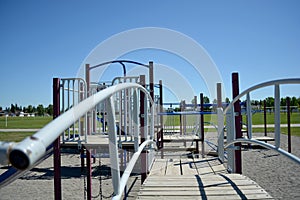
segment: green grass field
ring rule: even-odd
[[[164,116],[164,124],[170,127],[173,123],[175,127],[180,125],[180,117],[181,116],[178,115],[174,116]],[[254,113],[252,117],[252,124],[255,125],[263,125],[264,123],[264,118],[263,113]],[[204,122],[209,122],[209,123],[217,125],[217,117],[216,113],[211,115],[204,115]],[[297,113],[291,113],[291,124],[300,124],[300,114],[299,112]],[[186,116],[188,123],[186,124],[192,126],[197,123],[196,122],[196,116],[191,115]],[[267,124],[274,124],[274,113],[267,113]],[[300,136],[300,127],[292,127],[291,130],[292,135],[299,136]],[[285,113],[281,113],[281,124],[286,124],[287,122],[287,114]],[[264,132],[264,128],[253,128],[253,132]],[[285,127],[281,127],[281,131],[283,134],[287,134],[287,128]],[[274,132],[274,128],[268,128],[267,131],[271,133]],[[243,123],[247,123],[245,114],[244,116],[243,114]],[[215,129],[207,129],[204,131],[215,131]]]
[[[174,124],[175,126],[179,126],[180,124],[180,116],[178,115],[174,116],[164,116],[166,120],[165,119],[165,124]],[[252,123],[253,125],[257,125],[264,124],[264,120],[263,113],[256,113],[252,115]],[[217,124],[217,115],[215,114],[211,114],[213,115],[204,115],[204,120],[205,122],[209,122],[215,124]],[[291,116],[291,124],[300,124],[300,112],[296,113],[292,113]],[[267,116],[267,124],[274,124],[274,113],[268,113]],[[286,124],[287,122],[287,114],[285,113],[281,113],[281,124]],[[194,123],[196,119],[196,117],[192,115],[188,115],[190,116],[187,116],[187,121],[191,121],[191,123]],[[243,115],[243,122],[247,123],[246,122],[246,117],[247,116]]]
[[[0,117],[0,129],[36,129],[44,127],[48,122],[52,121],[52,117],[7,117],[7,127],[6,124],[6,117]],[[34,132],[0,132],[0,141],[13,141],[17,142],[20,141],[26,137],[32,135]],[[168,126],[174,125],[175,126],[180,126],[180,118],[177,114],[176,116],[164,116],[164,124]],[[254,125],[264,124],[263,117],[263,113],[254,113],[252,119]],[[214,115],[204,115],[204,121],[217,125],[217,115],[213,114]],[[300,124],[300,113],[291,113],[291,124]],[[187,120],[187,125],[193,126],[196,122],[196,116],[190,115],[186,116]],[[267,113],[267,124],[274,124],[274,113]],[[292,127],[291,130],[292,135],[300,136],[300,127]],[[287,124],[287,113],[281,113],[281,124]],[[253,132],[264,132],[264,128],[253,128]],[[287,128],[282,126],[281,131],[285,135],[287,132]],[[268,128],[267,131],[271,133],[274,132],[274,128]],[[215,131],[215,129],[207,129],[204,131]],[[246,122],[246,116],[243,116],[243,122]]]
[[[0,132],[0,141],[7,141],[11,142],[9,141],[17,142],[21,141],[25,138],[34,134],[34,132]]]
[[[7,127],[6,124],[6,117],[0,117],[0,129],[38,129],[43,127],[51,121],[52,121],[52,117],[7,117]],[[31,135],[35,133],[33,132],[0,132],[0,141],[11,141],[18,142],[22,140],[26,137]]]
[[[6,124],[6,117],[0,117],[0,129],[27,129],[31,128],[33,129],[37,128],[41,128],[51,121],[52,121],[52,117],[7,117],[7,127]]]

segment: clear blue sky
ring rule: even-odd
[[[241,91],[255,84],[269,80],[280,78],[300,77],[300,1],[255,0],[251,1],[191,1],[90,1],[68,0],[60,1],[0,0],[0,67],[1,71],[0,98],[0,106],[6,107],[13,103],[24,106],[42,104],[46,106],[52,103],[52,77],[75,77],[80,66],[89,53],[100,43],[113,35],[130,29],[148,27],[158,27],[171,29],[183,33],[196,41],[203,46],[217,66],[222,76],[226,90],[226,96],[231,97],[231,73],[235,71],[240,72],[240,85]],[[145,62],[152,60],[158,63],[175,66],[171,56],[160,54],[155,55],[152,51],[144,54],[129,55],[130,59],[134,58],[138,61]],[[281,95],[288,95],[300,96],[299,86],[287,88]],[[269,95],[269,91],[258,93],[255,97],[260,98],[264,95]],[[197,94],[199,89],[195,88]]]

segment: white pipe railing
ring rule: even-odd
[[[145,141],[139,146],[139,147],[137,151],[134,153],[125,170],[123,173],[122,178],[121,176],[120,183],[118,189],[118,193],[115,194],[112,199],[114,200],[118,200],[121,199],[123,193],[127,183],[130,175],[136,163],[137,162],[140,155],[147,145],[152,144],[156,145],[155,141],[154,141],[150,139]]]
[[[300,164],[299,158],[295,159],[295,156],[286,152],[280,148],[280,85],[287,84],[300,84],[300,78],[294,78],[290,79],[283,79],[270,81],[259,84],[251,87],[242,92],[232,100],[232,101],[225,109],[223,113],[219,109],[218,116],[220,121],[226,114],[227,138],[227,143],[226,147],[228,152],[228,169],[234,171],[234,147],[230,147],[232,144],[241,142],[241,141],[249,143],[253,143],[258,144],[267,148],[275,150]],[[268,144],[252,139],[252,113],[251,107],[250,92],[262,88],[269,86],[274,86],[275,108],[275,121],[274,119],[275,127],[275,146]],[[234,126],[235,114],[233,108],[234,103],[246,95],[247,102],[247,112],[248,132],[249,139],[235,139],[235,130]],[[221,149],[219,154],[219,158],[221,158],[220,154],[225,149]],[[219,140],[223,140],[224,139],[219,137]],[[221,127],[218,132],[221,133]],[[219,146],[218,148],[223,148],[223,146]],[[219,141],[220,144],[223,142]]]
[[[44,155],[48,146],[52,144],[55,139],[59,136],[69,127],[81,117],[86,113],[93,108],[99,103],[110,97],[114,94],[118,92],[127,88],[137,88],[146,94],[147,94],[149,99],[151,99],[151,103],[153,102],[148,92],[145,88],[138,84],[134,83],[125,83],[113,86],[112,86],[103,90],[96,94],[84,100],[77,105],[61,115],[48,124],[33,135],[25,139],[21,142],[15,145],[9,149],[6,153],[6,155],[11,164],[18,169],[23,170],[31,166]]]
[[[297,163],[298,164],[300,164],[300,158],[282,149],[268,143],[267,143],[260,141],[252,139],[238,138],[240,139],[235,139],[235,140],[225,145],[225,149],[232,145],[236,143],[243,143],[256,144],[271,150],[277,151],[279,153],[287,157],[291,160]]]

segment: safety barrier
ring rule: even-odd
[[[73,107],[77,105],[87,97],[87,92],[86,83],[84,79],[78,78],[62,78],[64,79],[60,79],[60,85],[61,105],[60,112],[63,113],[69,110]],[[63,143],[68,142],[79,142],[77,143],[86,142],[87,140],[87,126],[86,128],[87,122],[87,116],[86,114],[73,123],[70,127],[66,129],[62,135],[62,141]]]
[[[140,85],[135,83],[123,83],[109,87],[87,98],[58,117],[36,133],[17,144],[12,143],[10,144],[1,144],[0,158],[5,161],[9,160],[12,165],[18,169],[24,170],[34,165],[45,153],[48,146],[67,129],[78,120],[101,102],[105,101],[106,105],[108,122],[109,149],[110,153],[112,177],[114,190],[114,194],[117,195],[123,194],[120,189],[128,180],[128,173],[130,173],[138,157],[144,148],[148,146],[152,149],[154,142],[154,106],[152,98],[146,89]],[[135,154],[126,169],[124,175],[120,179],[120,173],[118,149],[119,145],[117,138],[115,103],[115,95],[122,91],[127,93],[132,98],[130,102],[132,107],[128,110],[128,114],[131,115],[135,125],[130,131],[133,131],[133,141],[135,145]],[[144,114],[138,115],[140,107],[144,108]],[[140,124],[138,117],[139,115],[143,123]],[[148,168],[151,163],[151,159],[149,163]],[[140,145],[140,140],[142,144]]]
[[[230,104],[226,107],[224,112],[222,108],[218,108],[218,136],[219,134],[218,143],[218,154],[220,159],[224,161],[224,129],[225,131],[224,122],[224,116],[226,116],[227,145],[226,145],[228,156],[228,170],[234,172],[235,172],[235,163],[236,161],[235,156],[235,152],[239,147],[232,145],[238,143],[250,143],[259,145],[276,151],[286,156],[292,160],[300,164],[300,159],[289,153],[280,148],[280,85],[289,84],[300,84],[300,78],[296,78],[294,79],[283,79],[270,81],[259,84],[251,87],[247,89],[235,97]],[[266,144],[258,141],[252,138],[252,114],[251,105],[250,92],[262,88],[269,86],[274,86],[275,112],[275,119],[274,123],[275,127],[275,145]],[[247,121],[248,139],[236,138],[235,119],[238,113],[235,112],[234,108],[234,104],[246,94],[247,109],[246,113],[247,117]]]

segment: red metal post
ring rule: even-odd
[[[150,91],[150,95],[153,100],[154,100],[154,76],[153,67],[153,63],[151,60],[149,63],[149,77]]]
[[[159,80],[159,97],[160,113],[164,112],[163,111],[163,91],[162,80]],[[160,115],[160,131],[159,129],[160,137],[160,142],[161,140],[159,148],[163,148],[164,144],[163,143],[163,115]]]
[[[60,200],[62,199],[61,186],[61,166],[60,147],[60,137],[59,137],[54,141],[53,145],[53,149],[54,155],[53,154],[54,170],[54,188],[55,200]],[[60,115],[60,79],[58,78],[53,78],[53,119],[54,119]]]
[[[90,90],[90,66],[91,65],[87,64],[85,66],[85,77],[86,81],[85,79],[86,83],[87,95],[88,98],[91,95]],[[91,115],[90,117],[91,112],[88,112],[87,115],[87,134],[90,135],[91,133]]]
[[[200,93],[200,113],[201,111],[200,120],[201,131],[201,135],[202,151],[202,157],[204,157],[204,152],[205,154],[204,149],[204,113],[203,115],[204,109],[204,98],[203,93]],[[199,152],[199,149],[196,150]]]
[[[140,128],[141,140],[141,144],[145,141],[144,134],[145,123],[144,119],[145,115],[146,114],[144,108],[145,104],[144,98],[145,100],[145,94],[142,92],[140,92]],[[141,181],[142,185],[143,183],[147,177],[147,155],[146,151],[142,151],[141,156]],[[141,75],[140,78],[140,83],[144,88],[146,85],[145,80],[145,76],[143,75]]]
[[[236,139],[241,138],[242,138],[241,124],[242,118],[241,113],[240,100],[239,100],[234,103],[235,121]],[[242,166],[241,143],[238,143],[234,146],[236,146],[237,150],[235,150],[235,172],[241,174],[242,174]],[[239,78],[238,73],[232,73],[232,83],[233,99],[237,96],[239,95]]]
[[[92,174],[91,159],[91,154],[90,149],[86,149],[86,153],[87,165],[87,199],[90,200],[92,199]]]
[[[288,152],[291,153],[291,134],[290,119],[290,98],[288,97],[286,98],[287,110],[287,120],[288,136]]]
[[[92,182],[92,176],[91,159],[91,149],[86,149],[87,170],[87,199],[90,200],[91,200],[92,194],[91,188]],[[87,87],[87,97],[89,97],[91,95],[90,90],[90,65],[86,63],[85,67],[86,89]],[[87,134],[90,135],[91,133],[91,118],[90,116],[91,112],[88,112],[87,117]]]

